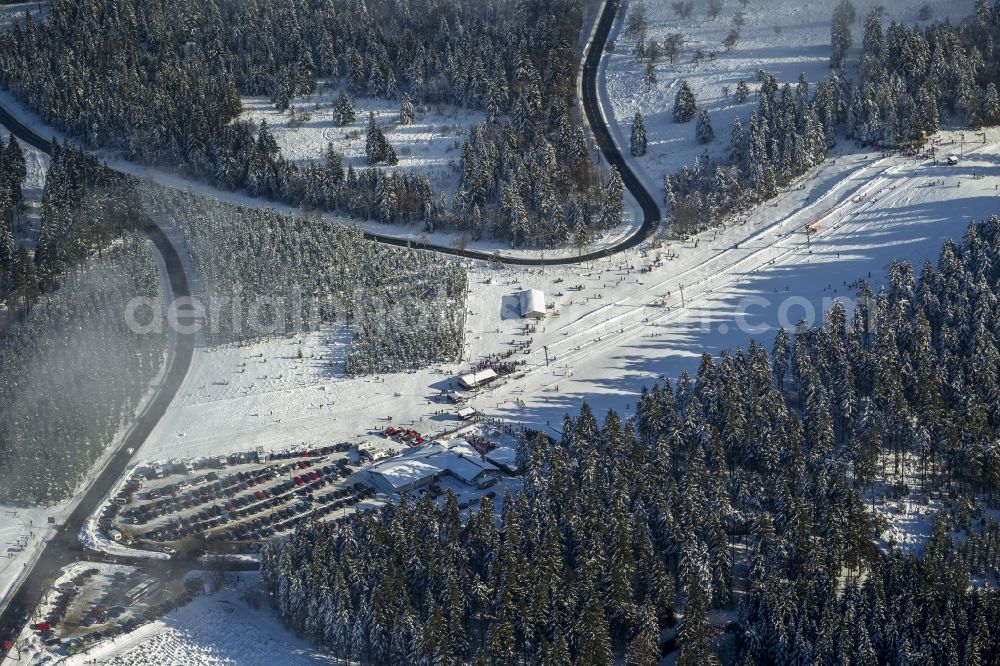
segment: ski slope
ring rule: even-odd
[[[530,354],[516,353],[511,359],[525,362],[520,372],[479,393],[470,403],[484,414],[558,433],[563,414],[588,401],[599,413],[611,408],[631,414],[642,387],[696,368],[703,352],[714,354],[748,343],[752,337],[769,346],[778,325],[793,327],[802,319],[817,324],[836,298],[845,299],[850,311],[856,280],[867,279],[877,289],[892,258],[908,258],[918,270],[925,260],[934,261],[944,240],[961,237],[970,220],[986,217],[998,210],[1000,130],[990,130],[988,145],[964,145],[965,158],[957,168],[872,153],[836,156],[799,185],[739,223],[681,244],[648,247],[581,266],[528,268],[471,264],[466,343],[462,362],[436,366],[419,372],[351,379],[340,370],[347,330],[325,330],[295,339],[280,339],[247,346],[199,349],[183,389],[140,455],[148,460],[246,450],[259,446],[277,449],[304,443],[355,441],[392,420],[431,434],[457,425],[453,409],[432,400],[440,391],[458,386],[454,379],[486,355],[508,351],[511,342],[532,341]],[[556,313],[539,323],[529,336],[508,308],[522,288],[542,288]],[[938,152],[960,151],[957,134],[944,136]],[[814,221],[819,230],[808,241],[803,229]],[[661,264],[646,274],[639,271],[659,258]]]

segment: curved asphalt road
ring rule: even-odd
[[[142,445],[165,412],[179,389],[190,366],[194,348],[194,336],[177,333],[168,343],[168,354],[166,370],[160,385],[154,387],[155,393],[138,415],[119,446],[55,536],[50,539],[21,585],[15,590],[0,619],[0,641],[16,637],[20,632],[30,612],[37,604],[58,569],[82,558],[83,552],[78,536],[84,523],[96,510],[115,482],[124,472],[134,453]],[[167,271],[173,299],[191,295],[188,280],[178,253],[163,231],[148,218],[140,222],[140,229],[153,243],[163,260]],[[0,122],[21,140],[46,153],[50,153],[50,144],[8,114],[0,107]],[[192,324],[192,312],[178,309],[178,323]]]
[[[369,232],[363,233],[366,239],[394,246],[428,250],[463,258],[489,261],[498,258],[504,264],[536,266],[577,264],[614,255],[637,246],[651,236],[660,223],[661,213],[656,200],[640,181],[614,142],[601,108],[597,88],[597,76],[602,55],[607,43],[621,0],[606,0],[583,64],[583,109],[601,154],[608,165],[616,167],[620,173],[625,187],[637,201],[643,213],[643,223],[632,235],[610,246],[578,255],[543,259],[532,257],[513,256],[497,253],[455,248],[446,245],[422,244],[410,240]],[[46,152],[50,143],[19,122],[0,105],[0,121],[20,139]]]
[[[600,151],[608,165],[616,167],[620,173],[625,187],[637,201],[643,213],[643,224],[630,236],[611,246],[575,256],[560,257],[544,260],[536,258],[512,256],[472,250],[460,250],[452,247],[430,244],[417,244],[409,241],[373,233],[364,233],[367,239],[391,245],[429,250],[470,259],[492,260],[498,257],[502,263],[513,265],[528,265],[532,266],[577,264],[614,255],[637,246],[651,236],[661,222],[661,213],[656,200],[640,181],[614,141],[600,105],[597,84],[600,61],[608,40],[621,0],[607,0],[605,4],[583,63],[583,106],[586,117]]]
[[[18,587],[0,618],[0,641],[17,636],[58,569],[80,559],[83,552],[78,537],[81,527],[126,468],[132,457],[128,449],[138,450],[165,412],[179,388],[190,366],[194,345],[194,335],[177,335],[169,355],[167,371],[153,398],[138,416],[122,443],[64,524],[46,546],[23,583]],[[605,4],[583,63],[583,106],[586,117],[604,159],[619,170],[625,186],[638,202],[643,212],[643,223],[635,233],[615,245],[572,257],[559,257],[546,260],[459,249],[435,245],[418,245],[406,240],[372,233],[365,233],[366,239],[392,245],[430,250],[470,259],[491,260],[499,257],[503,263],[515,265],[555,265],[574,264],[610,256],[639,245],[655,231],[661,219],[660,211],[655,199],[643,186],[613,140],[599,103],[597,76],[601,59],[621,0],[608,0]],[[148,218],[141,227],[160,253],[167,267],[173,298],[190,296],[189,285],[177,251],[159,228]],[[20,122],[0,105],[0,123],[24,142],[46,153],[51,151],[51,143]],[[190,312],[178,312],[181,323],[190,323]]]

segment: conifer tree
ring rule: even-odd
[[[735,118],[731,129],[730,148],[729,158],[732,163],[742,169],[746,169],[748,155],[747,154],[747,140],[745,131],[739,117]]]
[[[616,167],[612,166],[604,196],[601,202],[601,228],[610,229],[621,223],[623,211],[624,185],[620,173]]]
[[[402,102],[399,117],[399,121],[401,125],[410,125],[414,121],[415,115],[414,108],[412,103],[408,96],[405,96]]]
[[[365,152],[368,162],[373,165],[383,163],[387,160],[388,154],[388,146],[383,132],[375,120],[374,112],[369,112],[368,128],[366,137]]]
[[[982,106],[982,116],[984,124],[992,126],[1000,123],[1000,95],[998,95],[996,83],[991,81],[987,86]]]
[[[715,135],[707,109],[701,109],[696,126],[696,137],[698,142],[704,144],[713,142]]]
[[[831,68],[838,69],[843,67],[847,52],[852,42],[851,25],[855,18],[855,9],[849,0],[843,0],[834,8],[831,31],[831,43],[832,47],[831,60]]]
[[[0,228],[0,297],[6,298],[10,286],[17,255],[17,249],[14,237],[10,231],[4,226]]]
[[[691,120],[694,116],[696,112],[696,103],[694,95],[686,80],[683,80],[676,94],[673,110],[673,121],[676,123],[685,123]]]
[[[646,154],[647,148],[647,137],[643,117],[638,110],[635,114],[631,131],[630,146],[632,156],[641,156]]]
[[[705,595],[699,584],[693,584],[690,588],[684,606],[684,614],[683,623],[678,637],[680,646],[679,654],[676,662],[678,666],[710,666],[720,664],[711,646],[711,626],[708,621]]]
[[[735,96],[736,102],[741,104],[748,101],[750,93],[749,88],[744,80],[741,79],[737,84]]]
[[[353,123],[356,119],[356,112],[350,99],[344,91],[341,91],[333,110],[333,116],[336,123],[340,126],[344,126]]]
[[[641,609],[639,629],[637,634],[630,642],[627,649],[625,663],[629,666],[656,666],[661,660],[659,644],[660,632],[655,610],[648,604]]]

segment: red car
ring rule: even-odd
[[[304,483],[301,477],[297,476],[296,476],[292,479],[296,486],[300,486]]]
[[[31,627],[36,631],[47,631],[52,629],[51,624],[47,622],[39,622]]]
[[[307,474],[311,480],[316,480],[320,478],[319,474],[315,471],[311,471]]]

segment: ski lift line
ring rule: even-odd
[[[621,315],[615,319],[638,318],[652,306],[655,311],[653,315],[595,339],[590,338],[568,351],[559,353],[559,363],[572,361],[584,356],[588,356],[632,335],[637,329],[657,325],[689,308],[665,308],[648,305],[641,305],[625,315]],[[779,262],[790,256],[800,253],[801,245],[785,245],[795,234],[786,235],[775,245],[759,248],[737,262],[687,286],[706,285],[703,289],[693,294],[689,293],[686,300],[690,303],[700,302],[726,284],[738,284],[741,280],[732,274],[733,269],[751,258],[770,250],[781,249],[777,254],[760,265],[766,265]],[[864,186],[864,205],[843,215],[834,226],[827,227],[827,237],[836,237],[843,228],[843,224],[851,215],[870,210],[878,201],[878,197],[867,197],[869,193],[879,194],[888,189],[887,179],[880,177]],[[732,279],[711,286],[707,284],[727,275]],[[855,232],[864,230],[876,223],[872,220],[862,224]],[[581,335],[593,335],[594,328],[573,334],[575,338]],[[881,173],[886,173],[898,169],[903,165],[892,165]],[[568,342],[568,338],[549,345],[550,349],[557,344]],[[618,304],[619,302],[601,308],[592,314]],[[841,208],[849,202],[844,202],[830,210]],[[526,369],[525,374],[534,371]]]
[[[691,282],[688,286],[702,284],[714,279],[723,273],[727,273],[747,263],[751,259],[761,253],[774,249],[774,245],[760,247],[733,264],[717,271],[710,275],[702,277]],[[678,279],[680,279],[694,271],[700,270],[701,266],[694,266],[661,281],[650,288],[651,291],[655,291],[659,287],[664,287],[668,286]],[[756,233],[745,241],[741,241],[741,245],[755,237],[764,235],[772,230],[777,226],[784,226],[791,218],[795,217],[799,214],[798,212],[775,225],[767,228]],[[629,307],[623,301],[626,299],[624,299],[605,305],[583,316],[587,317],[593,316],[601,312],[610,307],[621,306]],[[581,335],[586,335],[590,331],[581,331],[559,341],[553,345],[572,340]],[[871,180],[865,188],[865,194],[875,186],[876,182]],[[727,249],[713,256],[710,261],[731,250]],[[894,164],[883,172],[883,173],[899,166]],[[846,204],[848,202],[844,202],[830,210],[834,210]],[[885,182],[885,179],[879,177],[878,182]],[[771,261],[769,260],[758,265],[765,265]],[[645,304],[639,307],[646,308]],[[791,251],[797,251],[797,247]]]
[[[579,336],[587,336],[588,339],[565,352],[560,352],[560,360],[572,360],[601,349],[633,333],[639,328],[657,324],[686,308],[656,308],[657,312],[652,316],[608,334],[602,335],[595,339],[591,337],[599,327],[609,325],[615,321],[641,316],[650,305],[645,304],[605,322],[597,327],[583,330],[549,345],[550,348],[576,341]],[[691,303],[701,301],[725,284],[740,283],[738,278],[710,286],[709,282],[714,282],[721,276],[731,276],[734,269],[763,253],[785,246],[781,245],[773,245],[759,248],[731,265],[721,269],[686,286],[706,285],[700,292],[688,296],[687,301]],[[879,194],[886,189],[886,179],[880,177],[868,183],[863,194],[865,204],[863,208],[850,211],[842,217],[837,225],[829,227],[827,232],[840,229],[844,221],[853,213],[862,212],[869,209],[877,202],[876,198],[867,196],[872,190],[879,188],[875,194]],[[759,265],[764,265],[781,260],[800,251],[800,246],[793,245]],[[625,305],[621,300],[602,307],[588,314],[589,317],[617,305]],[[897,169],[900,165],[892,165],[882,173]],[[786,241],[793,237],[794,233],[783,237],[779,242]],[[867,222],[859,230],[867,229],[873,222]],[[843,202],[830,211],[841,208],[849,202]],[[828,234],[829,237],[837,234]]]

